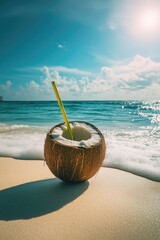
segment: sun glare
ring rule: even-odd
[[[157,26],[158,28],[159,22],[159,15],[157,11],[156,10],[148,9],[146,11],[142,12],[140,16],[139,15],[139,19],[137,19],[139,23],[139,27],[143,30],[149,33],[154,31],[157,30],[158,32]]]
[[[136,38],[144,40],[151,40],[156,38],[160,33],[160,9],[159,5],[156,9],[155,5],[154,7],[148,6],[144,6],[140,8],[137,7],[136,11],[132,14],[132,19],[130,27],[130,30],[133,36]]]

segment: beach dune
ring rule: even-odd
[[[35,240],[43,239],[70,240],[74,239],[81,240],[94,240],[105,239],[114,240],[129,239],[144,240],[148,239],[157,240],[160,238],[160,184],[156,182],[119,170],[108,168],[101,168],[97,175],[88,181],[82,183],[74,184],[65,183],[53,176],[43,161],[33,160],[18,160],[10,158],[0,158],[0,239],[5,240],[23,239],[28,240],[30,239]]]

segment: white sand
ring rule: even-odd
[[[151,181],[122,171],[106,168],[101,168],[98,174],[88,182],[80,184],[67,184],[53,177],[47,166],[43,166],[43,161],[19,160],[8,158],[0,158],[0,240],[58,240],[116,240],[156,240],[160,239],[160,183]]]

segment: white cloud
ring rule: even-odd
[[[50,100],[55,98],[51,84],[51,81],[55,80],[60,93],[62,95],[62,99],[74,99],[78,100],[83,99],[126,99],[149,100],[160,99],[160,62],[156,62],[148,58],[137,55],[131,60],[126,63],[124,60],[121,64],[114,66],[110,67],[106,66],[102,67],[100,71],[97,75],[90,75],[82,74],[81,70],[76,69],[72,68],[69,69],[61,66],[57,67],[49,67],[45,66],[42,71],[43,75],[40,82],[33,80],[22,86],[16,91],[17,96],[21,97],[24,100],[28,99],[29,100],[33,99],[34,100]],[[1,90],[8,91],[8,96],[12,96],[10,88],[12,84],[10,80],[5,83],[0,85]],[[70,72],[77,72],[78,75],[67,75],[68,71]]]
[[[29,77],[41,72],[47,76],[48,78],[49,76],[49,75],[55,71],[58,71],[60,73],[65,73],[69,75],[70,73],[70,75],[74,75],[93,76],[94,74],[92,72],[83,70],[76,68],[71,68],[64,66],[44,66],[42,67],[39,66],[35,67],[30,67],[16,68],[15,70],[19,72],[30,73],[30,75],[27,74],[23,76],[29,76]]]
[[[138,55],[134,57],[132,61],[131,60],[128,64],[117,66],[112,68],[113,71],[116,76],[116,81],[122,84],[123,83],[124,84],[125,83],[127,87],[131,90],[142,88],[146,88],[148,86],[152,85],[153,81],[154,82],[160,83],[160,62],[156,62],[147,57],[147,58]]]
[[[9,98],[13,96],[14,95],[15,95],[13,91],[12,86],[12,84],[13,86],[12,81],[9,80],[5,82],[0,84],[0,94],[3,98],[5,100],[11,99]]]
[[[0,84],[0,90],[4,91],[10,89],[12,85],[12,83],[13,82],[9,81],[4,82],[6,83]]]
[[[93,51],[89,53],[95,58],[95,59],[98,63],[109,66],[118,66],[124,64],[125,64],[130,60],[128,59],[120,60],[111,58],[103,54],[97,54],[97,53]]]
[[[59,44],[58,43],[57,48],[59,48],[63,49],[65,47],[61,44]]]
[[[51,89],[51,81],[55,80],[58,87],[58,89],[62,92],[70,92],[74,91],[78,92],[80,90],[78,84],[78,82],[76,78],[70,78],[65,76],[61,76],[58,71],[54,70],[55,71],[51,70],[51,72],[48,67],[45,66],[43,70],[45,77],[43,80],[43,84],[44,88],[46,91],[50,91]]]
[[[30,81],[27,85],[27,87],[31,90],[39,90],[40,86],[39,84],[32,80],[33,81]]]
[[[47,71],[48,71],[51,72],[56,71],[64,73],[79,75],[89,75],[87,76],[91,75],[90,76],[94,74],[88,71],[81,70],[76,68],[70,68],[62,66],[51,66],[53,67],[44,67],[42,68],[42,72]],[[45,69],[47,68],[47,70]]]
[[[61,76],[58,71],[50,71],[50,69],[46,67],[44,69],[46,73],[46,78],[44,81],[47,86],[50,87],[49,78],[55,79],[60,88],[62,92],[71,92],[73,91],[79,93],[97,94],[101,93],[105,98],[105,94],[109,91],[114,95],[116,91],[117,92],[121,93],[123,98],[127,98],[133,95],[135,98],[135,94],[129,94],[134,91],[138,91],[143,90],[143,96],[139,96],[141,97],[145,96],[146,97],[145,93],[146,89],[152,89],[153,92],[153,85],[154,87],[157,83],[158,87],[160,83],[160,63],[154,61],[149,58],[147,58],[137,55],[130,62],[126,63],[123,62],[117,66],[107,67],[102,67],[100,72],[94,79],[88,76],[79,78],[81,79],[72,78],[68,78],[65,76]],[[60,68],[57,67],[57,70],[62,70],[60,66]]]

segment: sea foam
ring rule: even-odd
[[[156,127],[142,127],[137,130],[119,130],[115,129],[111,130],[106,130],[105,138],[107,145],[106,158],[103,164],[104,167],[108,167],[115,168],[130,172],[156,181],[160,181],[160,153],[159,149],[160,143],[160,126]],[[0,124],[0,156],[12,157],[19,159],[23,159],[44,160],[44,143],[47,131],[50,130],[46,127],[39,127],[24,125],[14,125]]]
[[[21,159],[44,159],[43,149],[44,147],[44,143],[46,132],[43,128],[36,127],[32,127],[27,125],[11,125],[1,124],[0,127],[0,136],[1,134],[0,143],[0,156],[11,157]]]
[[[125,131],[115,130],[117,131],[108,131],[106,136],[107,148],[107,153],[105,161],[103,166],[108,167],[116,168],[136,174],[156,181],[160,181],[160,153],[159,149],[160,143],[160,127],[153,128],[149,127],[147,128],[143,128],[139,130]]]

